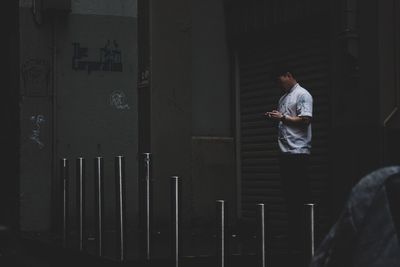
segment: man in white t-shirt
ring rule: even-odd
[[[278,109],[265,113],[266,118],[278,121],[278,142],[280,150],[280,168],[283,191],[287,205],[289,224],[289,247],[293,255],[304,258],[305,247],[304,230],[304,215],[303,217],[304,204],[309,202],[311,199],[310,187],[307,173],[308,167],[309,156],[311,152],[311,123],[313,108],[313,99],[311,95],[307,90],[300,86],[293,74],[292,68],[282,66],[274,71],[273,77],[284,92],[283,96],[279,99]]]

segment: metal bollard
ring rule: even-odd
[[[115,167],[116,189],[116,205],[117,213],[116,211],[117,217],[117,254],[118,260],[122,262],[125,261],[126,235],[126,221],[125,198],[125,158],[122,156],[116,156],[115,159]]]
[[[227,266],[227,239],[226,235],[227,231],[226,232],[227,224],[227,206],[225,200],[218,200],[216,201],[217,207],[217,259],[218,261],[217,266],[219,267],[223,267]]]
[[[263,267],[267,266],[266,265],[266,242],[265,221],[265,205],[260,203],[261,204],[257,204],[257,238],[258,248],[257,246],[258,252],[258,266]]]
[[[152,195],[151,172],[151,153],[143,153],[144,163],[144,177],[143,181],[144,201],[143,206],[145,213],[143,217],[144,221],[143,220],[143,225],[145,229],[145,256],[146,260],[150,260],[151,256],[151,236],[152,218],[151,213],[152,215]]]
[[[172,230],[172,256],[174,263],[174,267],[179,267],[180,245],[179,241],[180,239],[180,215],[181,217],[180,210],[181,188],[180,180],[178,176],[171,176],[171,208]]]
[[[103,228],[104,222],[103,216],[104,212],[104,161],[102,157],[97,157],[94,159],[95,187],[95,211],[97,220],[96,227],[96,252],[97,256],[102,257],[104,253],[103,246],[103,240],[104,232]]]
[[[77,205],[78,217],[77,215],[78,223],[79,248],[79,251],[83,252],[85,248],[85,231],[86,227],[85,222],[85,159],[81,157],[79,157],[76,161],[76,167],[77,165],[76,171],[77,201]]]
[[[305,214],[306,236],[306,240],[307,244],[306,247],[306,251],[307,261],[310,262],[310,261],[314,255],[315,247],[315,204],[311,203],[307,203],[306,205],[305,203]]]
[[[62,209],[62,245],[65,249],[67,247],[67,243],[68,227],[69,227],[68,223],[68,219],[69,215],[68,211],[69,193],[68,195],[69,173],[69,166],[68,161],[65,157],[60,160],[61,169],[60,167],[61,172],[62,186],[62,196],[63,200]]]

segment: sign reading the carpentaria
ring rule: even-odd
[[[108,40],[103,48],[99,49],[99,61],[93,61],[87,60],[89,51],[88,47],[81,47],[80,43],[73,43],[72,69],[77,70],[86,70],[89,74],[93,71],[101,71],[122,72],[122,54],[118,44],[114,39],[112,42]]]

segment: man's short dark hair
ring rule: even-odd
[[[287,64],[275,64],[274,66],[273,64],[270,74],[271,79],[276,80],[278,77],[286,74],[289,73],[294,77],[295,77],[294,71],[292,66],[291,66]]]

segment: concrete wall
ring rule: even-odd
[[[400,134],[400,48],[400,36],[399,32],[400,26],[400,22],[399,18],[400,12],[400,5],[398,1],[392,0],[378,1],[379,35],[378,33],[379,47],[379,67],[380,106],[379,123],[382,130],[383,142],[382,146],[383,162],[384,165],[390,165],[399,164],[400,160],[400,142],[398,137]]]
[[[396,21],[399,11],[396,1],[387,0],[383,1],[359,1],[353,14],[355,18],[355,36],[346,39],[344,20],[345,22],[346,11],[340,5],[334,4],[332,37],[333,43],[332,71],[333,96],[332,100],[333,114],[333,128],[331,136],[331,140],[334,205],[340,210],[352,186],[366,174],[376,169],[389,164],[398,164],[400,156],[398,138],[393,138],[399,126],[399,114],[395,114],[387,127],[384,127],[384,121],[399,103],[398,49],[398,21]],[[356,56],[353,58],[348,58],[349,53]],[[356,67],[355,71],[351,66]]]
[[[193,200],[192,213],[197,225],[206,222],[210,223],[214,219],[215,199],[225,199],[229,204],[230,212],[235,219],[236,209],[236,173],[234,128],[234,115],[233,88],[231,82],[231,70],[230,53],[227,42],[226,21],[223,1],[205,0],[207,1],[192,0],[192,95],[192,158]]]
[[[193,176],[192,208],[193,226],[198,228],[208,226],[213,226],[215,222],[215,212],[216,200],[223,199],[228,203],[230,218],[230,222],[235,221],[236,211],[236,200],[237,198],[235,185],[236,183],[236,170],[234,166],[235,158],[233,138],[194,137],[192,143],[193,153],[192,151]]]
[[[214,220],[215,199],[226,199],[233,202],[235,198],[234,147],[231,128],[231,108],[228,51],[225,37],[223,5],[221,1],[191,1],[175,0],[167,2],[151,0],[150,7],[151,101],[151,150],[153,158],[154,193],[155,197],[154,210],[157,243],[167,242],[169,233],[170,197],[170,175],[179,175],[182,179],[183,218],[185,231],[192,231],[196,225]],[[167,252],[160,250],[157,255],[161,256]]]
[[[137,180],[137,94],[136,89],[137,71],[136,0],[108,1],[72,0],[70,13],[59,14],[55,17],[37,12],[37,23],[32,22],[32,2],[21,0],[21,66],[31,66],[32,71],[40,72],[39,80],[28,88],[25,82],[20,91],[23,95],[21,124],[23,128],[21,158],[21,204],[22,230],[27,231],[48,231],[52,226],[54,211],[59,210],[59,159],[65,157],[70,160],[71,194],[76,191],[75,170],[75,161],[78,156],[86,158],[87,196],[87,207],[93,207],[93,158],[100,155],[105,158],[106,182],[106,228],[112,229],[114,200],[113,160],[115,155],[126,155],[127,170],[127,197],[129,226],[137,227]],[[232,203],[229,208],[235,210],[235,170],[229,61],[225,33],[223,1],[194,1],[174,0],[174,2],[150,1],[151,99],[151,150],[153,157],[155,231],[167,236],[170,211],[170,176],[177,175],[183,178],[183,213],[187,228],[193,226],[196,220],[209,223],[214,219],[215,199],[225,199]],[[117,62],[110,68],[100,62],[110,47],[120,52],[121,62]],[[76,220],[76,201],[73,197],[70,204],[71,222]],[[87,220],[91,226],[94,221],[94,209],[88,208]]]
[[[398,64],[398,35],[397,31],[399,27],[395,22],[396,18],[399,14],[399,10],[395,8],[395,0],[386,0],[384,1],[379,1],[378,4],[377,15],[379,20],[378,31],[379,72],[380,102],[380,111],[379,118],[380,124],[382,127],[385,120],[395,108],[399,108],[399,94],[398,79],[399,75],[398,73],[399,69]],[[400,127],[400,125],[397,120],[397,127]],[[391,122],[396,124],[396,120]]]
[[[191,108],[192,102],[191,93],[192,64],[191,51],[191,13],[188,1],[180,0],[171,1],[150,1],[150,23],[151,87],[151,151],[154,155],[153,168],[155,205],[155,225],[157,229],[167,227],[170,211],[170,176],[177,175],[183,179],[183,199],[187,199],[190,194],[191,174],[191,120],[192,112]],[[184,205],[184,215],[188,214],[189,205]],[[161,234],[166,233],[161,230]]]
[[[109,230],[114,228],[115,196],[114,169],[114,157],[119,155],[126,156],[126,179],[127,203],[129,226],[134,227],[137,223],[138,188],[137,159],[137,147],[138,143],[136,81],[137,72],[136,61],[137,56],[136,47],[136,20],[127,17],[71,15],[67,21],[60,21],[57,26],[60,30],[58,35],[57,80],[57,156],[75,159],[82,156],[87,159],[88,206],[94,208],[93,197],[93,159],[97,156],[104,156],[105,168],[105,200],[106,226]],[[114,63],[114,68],[103,70],[88,70],[91,68],[76,69],[71,63],[76,55],[74,48],[79,45],[81,49],[88,48],[88,58],[74,59],[78,62],[99,62],[100,51],[108,45],[114,49],[121,52],[121,63]],[[94,218],[93,210],[88,209],[89,218]]]
[[[230,70],[229,53],[227,43],[224,8],[223,1],[204,0],[206,1],[192,0],[192,51],[193,55],[192,68],[192,101],[193,105],[192,124],[194,136],[232,136],[232,97],[229,72]]]
[[[18,19],[19,9],[18,2],[14,1],[3,2],[3,10],[7,11],[7,16],[3,16],[3,26],[1,31],[4,41],[1,46],[6,52],[3,59],[7,67],[0,73],[2,84],[2,98],[5,100],[1,106],[1,113],[6,115],[2,119],[1,148],[0,167],[2,171],[2,177],[0,181],[0,210],[2,211],[0,215],[0,224],[8,226],[13,230],[18,230],[19,210],[18,196],[19,188],[19,167],[20,151],[19,153],[20,141],[19,135],[20,129],[19,124],[20,110],[19,103],[20,99],[19,88],[19,71],[20,67],[19,60],[19,32],[18,27],[19,23]]]
[[[374,1],[363,2],[353,8],[358,12],[349,13],[337,2],[333,1],[332,26],[332,99],[332,131],[330,137],[332,179],[333,205],[338,216],[347,198],[352,186],[364,175],[380,165],[380,148],[381,142],[379,134],[379,101],[378,69],[377,16],[375,12],[375,5]],[[345,21],[357,21],[346,25]],[[346,33],[346,29],[351,29],[350,33]],[[353,16],[348,20],[349,14]]]
[[[44,25],[40,28],[33,22],[31,9],[21,7],[20,12],[20,92],[21,96],[20,101],[21,115],[20,120],[21,126],[20,145],[20,222],[22,230],[35,230],[40,231],[49,229],[50,225],[51,195],[51,189],[53,145],[53,139],[52,132],[53,128],[52,105],[52,64],[51,41],[51,25]]]
[[[83,156],[86,160],[86,176],[88,219],[88,225],[93,226],[94,219],[93,202],[93,159],[97,156],[103,156],[105,164],[106,208],[106,226],[109,230],[114,222],[115,187],[114,182],[114,156],[125,155],[126,167],[127,202],[129,226],[137,226],[138,193],[137,148],[138,144],[137,123],[137,16],[135,0],[118,1],[71,1],[71,13],[62,13],[52,17],[52,12],[40,14],[37,12],[37,24],[28,2],[20,1],[21,25],[21,92],[22,96],[21,137],[21,227],[23,231],[48,231],[54,221],[51,217],[58,216],[60,184],[58,164],[61,157],[70,159],[71,221],[75,219],[75,159]]]

